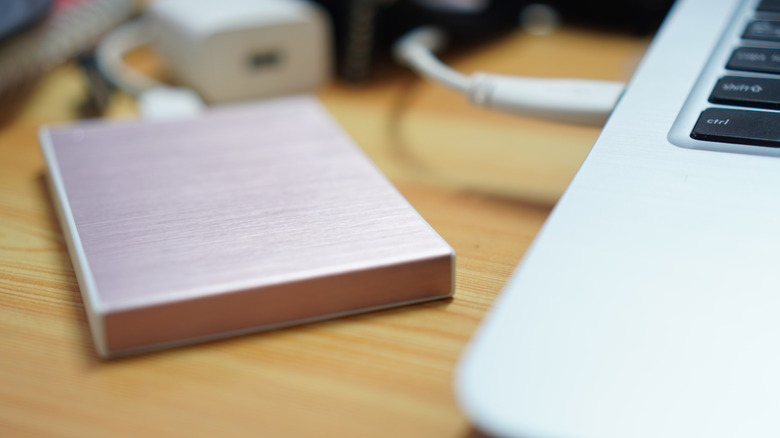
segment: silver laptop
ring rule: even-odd
[[[780,0],[678,0],[592,150],[465,353],[458,369],[456,385],[459,401],[478,429],[492,435],[537,438],[780,437],[780,156]]]

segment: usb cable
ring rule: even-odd
[[[205,108],[205,104],[195,91],[186,87],[175,87],[160,82],[153,78],[146,75],[126,64],[123,58],[126,53],[134,49],[151,44],[154,40],[155,35],[145,19],[140,18],[119,26],[102,39],[98,45],[96,51],[97,64],[103,75],[118,88],[136,97],[139,112],[145,119],[161,119],[191,116],[200,112]]]
[[[425,77],[466,95],[471,103],[483,107],[531,117],[560,122],[591,126],[602,126],[622,94],[625,84],[621,82],[600,80],[517,77],[478,72],[471,75],[465,75],[450,68],[437,59],[433,53],[445,47],[446,37],[442,31],[433,27],[423,27],[412,31],[402,37],[394,44],[393,53],[396,59]]]

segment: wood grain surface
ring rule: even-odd
[[[63,66],[40,80],[26,99],[15,102],[15,114],[0,127],[0,436],[62,436],[85,437],[126,436],[388,436],[459,437],[471,435],[473,427],[457,407],[452,384],[457,358],[598,135],[598,129],[557,125],[472,109],[459,95],[423,82],[401,68],[382,64],[373,83],[358,88],[334,83],[318,93],[327,108],[420,213],[457,251],[457,288],[453,299],[110,361],[96,358],[74,273],[42,177],[44,168],[35,133],[39,125],[73,119],[86,87],[74,66]],[[473,51],[450,54],[445,61],[466,72],[480,70],[511,74],[628,79],[649,40],[566,28],[546,37],[513,34]],[[128,96],[116,95],[109,111],[111,117],[133,117],[134,107]],[[135,61],[142,65],[148,55],[138,54]]]

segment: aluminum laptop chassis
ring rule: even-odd
[[[738,437],[780,436],[780,268],[780,159],[776,157],[689,149],[669,142],[670,130],[741,1],[681,0],[676,4],[592,150],[463,357],[455,379],[460,404],[479,429],[494,435],[561,438]]]

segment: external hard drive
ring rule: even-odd
[[[40,138],[48,167],[52,190],[99,354],[108,357],[253,331],[273,328],[446,297],[452,295],[454,253],[341,130],[313,97],[295,97],[212,110],[194,118],[167,121],[89,122],[41,129]]]

